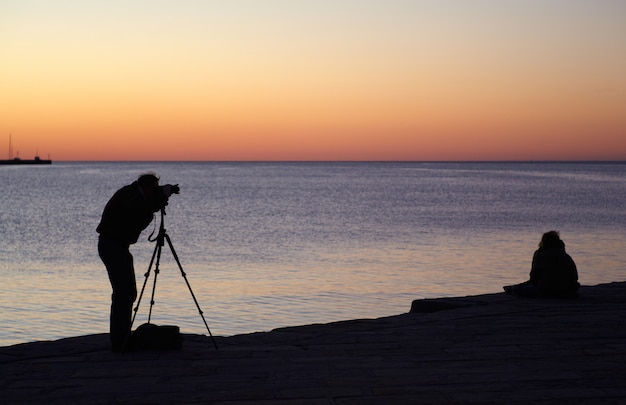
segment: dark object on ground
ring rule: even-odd
[[[135,351],[140,350],[169,350],[182,349],[182,345],[183,339],[178,326],[174,326],[166,325],[160,326],[150,323],[144,323],[137,328],[132,335],[129,350]]]

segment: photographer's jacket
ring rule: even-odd
[[[167,203],[167,199],[163,193],[156,193],[153,197],[149,198],[143,193],[139,186],[137,180],[131,184],[123,187],[114,194],[105,206],[100,223],[97,228],[97,232],[102,236],[116,241],[124,245],[134,244],[138,239],[142,231],[149,225],[153,218],[153,214],[163,208]]]

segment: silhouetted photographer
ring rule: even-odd
[[[132,305],[137,296],[136,282],[132,256],[129,250],[130,245],[136,243],[141,233],[152,221],[155,213],[167,206],[170,195],[179,193],[178,185],[159,185],[159,178],[153,173],[140,175],[137,181],[123,187],[114,194],[105,206],[100,223],[96,229],[99,234],[98,251],[101,259],[106,267],[112,288],[112,300],[110,316],[110,337],[113,351],[122,351],[131,326]]]

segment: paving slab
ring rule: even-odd
[[[583,286],[577,299],[530,299],[498,293],[475,296],[419,300],[407,304],[407,312],[394,316],[282,328],[271,331],[216,338],[218,351],[208,336],[185,334],[181,350],[116,353],[109,351],[108,334],[85,335],[52,341],[27,343],[0,348],[0,401],[10,404],[279,404],[626,404],[626,281],[592,286]]]

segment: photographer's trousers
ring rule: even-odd
[[[124,343],[130,331],[132,315],[132,307],[137,295],[136,282],[132,256],[127,245],[125,245],[101,235],[99,239],[98,248],[100,257],[106,267],[112,288],[112,300],[110,316],[110,337],[113,350],[119,351],[123,349]]]

